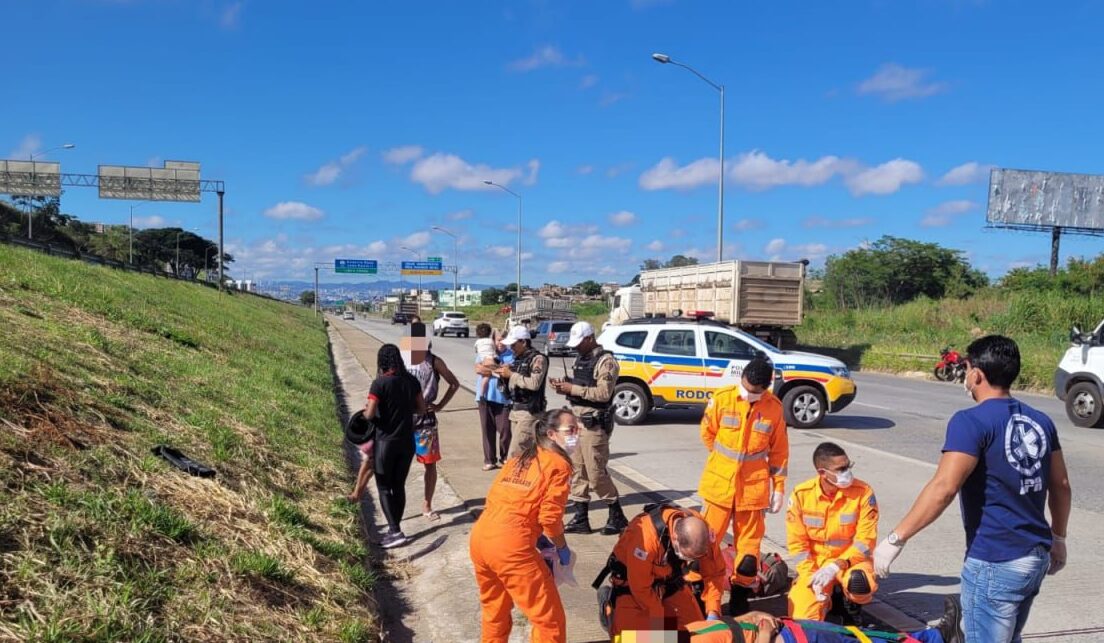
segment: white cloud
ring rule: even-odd
[[[634,164],[631,162],[626,162],[618,164],[609,167],[606,171],[606,176],[609,178],[614,178],[632,169]]]
[[[666,246],[659,240],[654,240],[645,247],[652,252],[662,252]]]
[[[530,56],[516,60],[508,64],[507,68],[512,71],[519,72],[527,72],[546,67],[580,66],[585,64],[585,59],[580,55],[574,58],[567,57],[558,47],[551,45],[545,45],[535,49]]]
[[[579,88],[583,90],[588,89],[598,84],[599,78],[596,74],[588,74],[581,79],[580,83]]]
[[[748,218],[743,218],[736,222],[733,227],[736,231],[745,232],[761,228],[765,225],[761,220]]]
[[[402,165],[420,158],[424,152],[423,147],[416,145],[408,145],[391,148],[384,151],[382,156],[385,163],[396,165]]]
[[[978,207],[978,204],[969,200],[953,200],[942,203],[928,211],[920,224],[925,227],[939,227],[949,225],[957,217],[967,213]]]
[[[904,67],[894,63],[887,63],[878,68],[874,75],[862,81],[857,88],[858,93],[864,95],[869,94],[876,95],[889,102],[894,102],[906,99],[921,98],[930,96],[943,92],[948,88],[946,83],[927,81],[930,70]]]
[[[711,183],[716,181],[719,174],[719,164],[716,158],[703,158],[680,168],[672,157],[665,157],[654,166],[645,171],[639,178],[639,186],[648,191],[666,189],[687,190]]]
[[[531,159],[527,164],[529,172],[523,181],[523,184],[527,186],[531,186],[536,184],[539,171],[541,165],[539,159]]]
[[[845,182],[854,196],[861,196],[865,194],[876,194],[883,195],[897,192],[904,184],[919,183],[925,175],[920,165],[915,162],[901,158],[897,158],[874,167],[867,168],[846,178]]]
[[[936,184],[942,186],[957,186],[983,182],[989,178],[990,172],[993,166],[980,164],[974,160],[955,167],[950,170],[939,179]]]
[[[473,210],[469,209],[466,209],[453,212],[446,215],[449,220],[454,221],[458,221],[470,219],[474,214]]]
[[[430,244],[431,236],[429,232],[421,231],[410,234],[401,240],[401,244],[409,247],[413,249],[420,249]]]
[[[513,257],[515,254],[515,248],[511,246],[491,246],[487,248],[488,254],[498,258],[504,258]]]
[[[367,248],[370,254],[379,255],[386,253],[388,249],[386,243],[382,241],[378,240],[369,244]]]
[[[17,148],[10,152],[8,158],[15,160],[29,160],[30,157],[41,150],[42,144],[41,138],[36,134],[28,134],[22,138]]]
[[[609,215],[609,219],[610,223],[616,226],[627,226],[636,222],[637,216],[632,212],[623,210]]]
[[[599,101],[599,106],[604,107],[609,107],[629,97],[629,94],[624,92],[604,91]]]
[[[367,148],[363,146],[359,146],[342,155],[336,160],[328,162],[322,166],[316,171],[305,176],[304,179],[309,185],[320,187],[330,185],[337,181],[345,170],[354,163],[366,152]]]
[[[565,226],[557,220],[551,220],[538,231],[538,236],[545,239],[561,237],[565,236],[567,233]]]
[[[286,201],[278,203],[264,211],[264,216],[274,219],[283,220],[316,220],[324,217],[324,212],[317,208],[302,202],[294,201]]]
[[[785,239],[779,238],[774,238],[764,247],[764,252],[771,255],[779,253],[786,247],[786,243]]]
[[[521,253],[521,257],[523,261],[528,261],[532,260],[535,256],[535,254],[531,252],[524,251]]]
[[[803,227],[808,228],[849,228],[866,226],[874,223],[874,219],[867,217],[857,217],[841,219],[830,219],[823,217],[814,215],[807,218],[803,221]]]
[[[135,227],[140,229],[164,227],[167,221],[162,216],[156,215],[150,215],[148,216],[135,216],[133,220]]]
[[[223,8],[221,12],[219,21],[221,28],[228,30],[236,29],[240,23],[241,14],[245,2],[239,1],[230,4]]]
[[[582,165],[577,168],[576,172],[581,175],[587,175],[591,174],[594,170],[594,166],[590,165]]]
[[[567,272],[571,268],[571,263],[567,261],[552,261],[547,266],[547,271],[552,274],[559,274]]]
[[[631,239],[613,236],[605,236],[593,234],[582,239],[580,246],[583,250],[611,250],[621,252],[626,252],[631,245]]]
[[[728,177],[737,184],[752,190],[763,190],[785,185],[812,186],[824,184],[838,174],[845,174],[855,167],[855,162],[830,155],[810,162],[800,158],[796,161],[772,159],[761,151],[755,150],[748,153],[741,154],[730,167]]]
[[[821,243],[791,244],[782,238],[774,238],[764,246],[764,253],[768,255],[770,261],[793,261],[801,259],[808,259],[812,261],[824,258],[828,252],[828,245]]]
[[[436,194],[448,188],[465,191],[495,189],[485,184],[483,180],[489,180],[505,186],[522,177],[523,171],[518,168],[493,168],[484,164],[471,164],[456,155],[440,153],[416,161],[411,171],[411,179],[415,182],[422,184],[428,192]],[[540,163],[535,159],[529,162],[529,174],[526,180],[535,180]]]

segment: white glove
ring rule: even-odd
[[[841,571],[841,568],[834,561],[822,567],[813,574],[810,584],[818,601],[823,601],[828,599],[825,589],[834,581]]]
[[[889,576],[890,567],[894,561],[899,555],[903,549],[903,544],[897,545],[889,543],[888,539],[883,539],[876,547],[874,553],[874,570],[877,577],[885,579]]]
[[[1053,534],[1052,536],[1053,540],[1050,552],[1050,563],[1047,574],[1050,575],[1055,575],[1065,567],[1067,558],[1067,553],[1066,538]]]
[[[770,505],[768,509],[769,513],[776,514],[781,510],[784,502],[784,493],[778,492],[772,489],[770,497]]]
[[[574,571],[577,560],[577,555],[573,550],[569,550],[569,561],[567,565],[562,565],[558,554],[553,561],[553,573],[554,581],[557,586],[564,585],[577,588],[578,584],[574,575]]]

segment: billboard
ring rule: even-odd
[[[150,201],[175,201],[196,202],[200,201],[200,163],[175,161],[165,161],[161,168],[100,165],[98,172],[99,198]]]
[[[0,160],[0,193],[16,196],[29,196],[58,197],[61,193],[61,179],[60,164],[56,162],[45,162],[10,160]]]
[[[403,261],[401,264],[401,275],[442,275],[442,263],[439,261]]]
[[[1073,231],[1104,231],[1104,176],[1095,175],[1004,169],[995,169],[991,171],[987,215],[988,224],[997,227],[1033,228],[1041,229],[1059,227]]]
[[[377,274],[377,262],[374,260],[348,259],[334,259],[334,271],[337,273]]]

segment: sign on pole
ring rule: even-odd
[[[403,261],[401,264],[401,275],[442,275],[442,263],[439,261]]]
[[[1065,232],[1095,233],[1104,230],[1104,176],[1009,169],[995,169],[991,171],[987,221],[992,227],[1004,227],[1046,229],[1059,226]]]
[[[375,274],[377,274],[377,264],[376,260],[349,259],[335,259],[334,264],[334,271],[337,273]]]
[[[200,163],[176,161],[165,161],[162,168],[99,165],[98,171],[99,198],[132,200],[200,202]]]

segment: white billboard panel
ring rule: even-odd
[[[1104,176],[1096,175],[1002,169],[995,169],[991,171],[987,216],[987,221],[993,226],[1040,228],[1056,227],[1084,230],[1104,230]]]
[[[0,193],[18,196],[29,196],[58,197],[61,193],[61,179],[60,164],[56,162],[45,162],[10,160],[0,160]]]
[[[99,165],[99,198],[106,198],[130,200],[177,201],[200,202],[200,176],[199,163],[169,161],[161,168]]]

